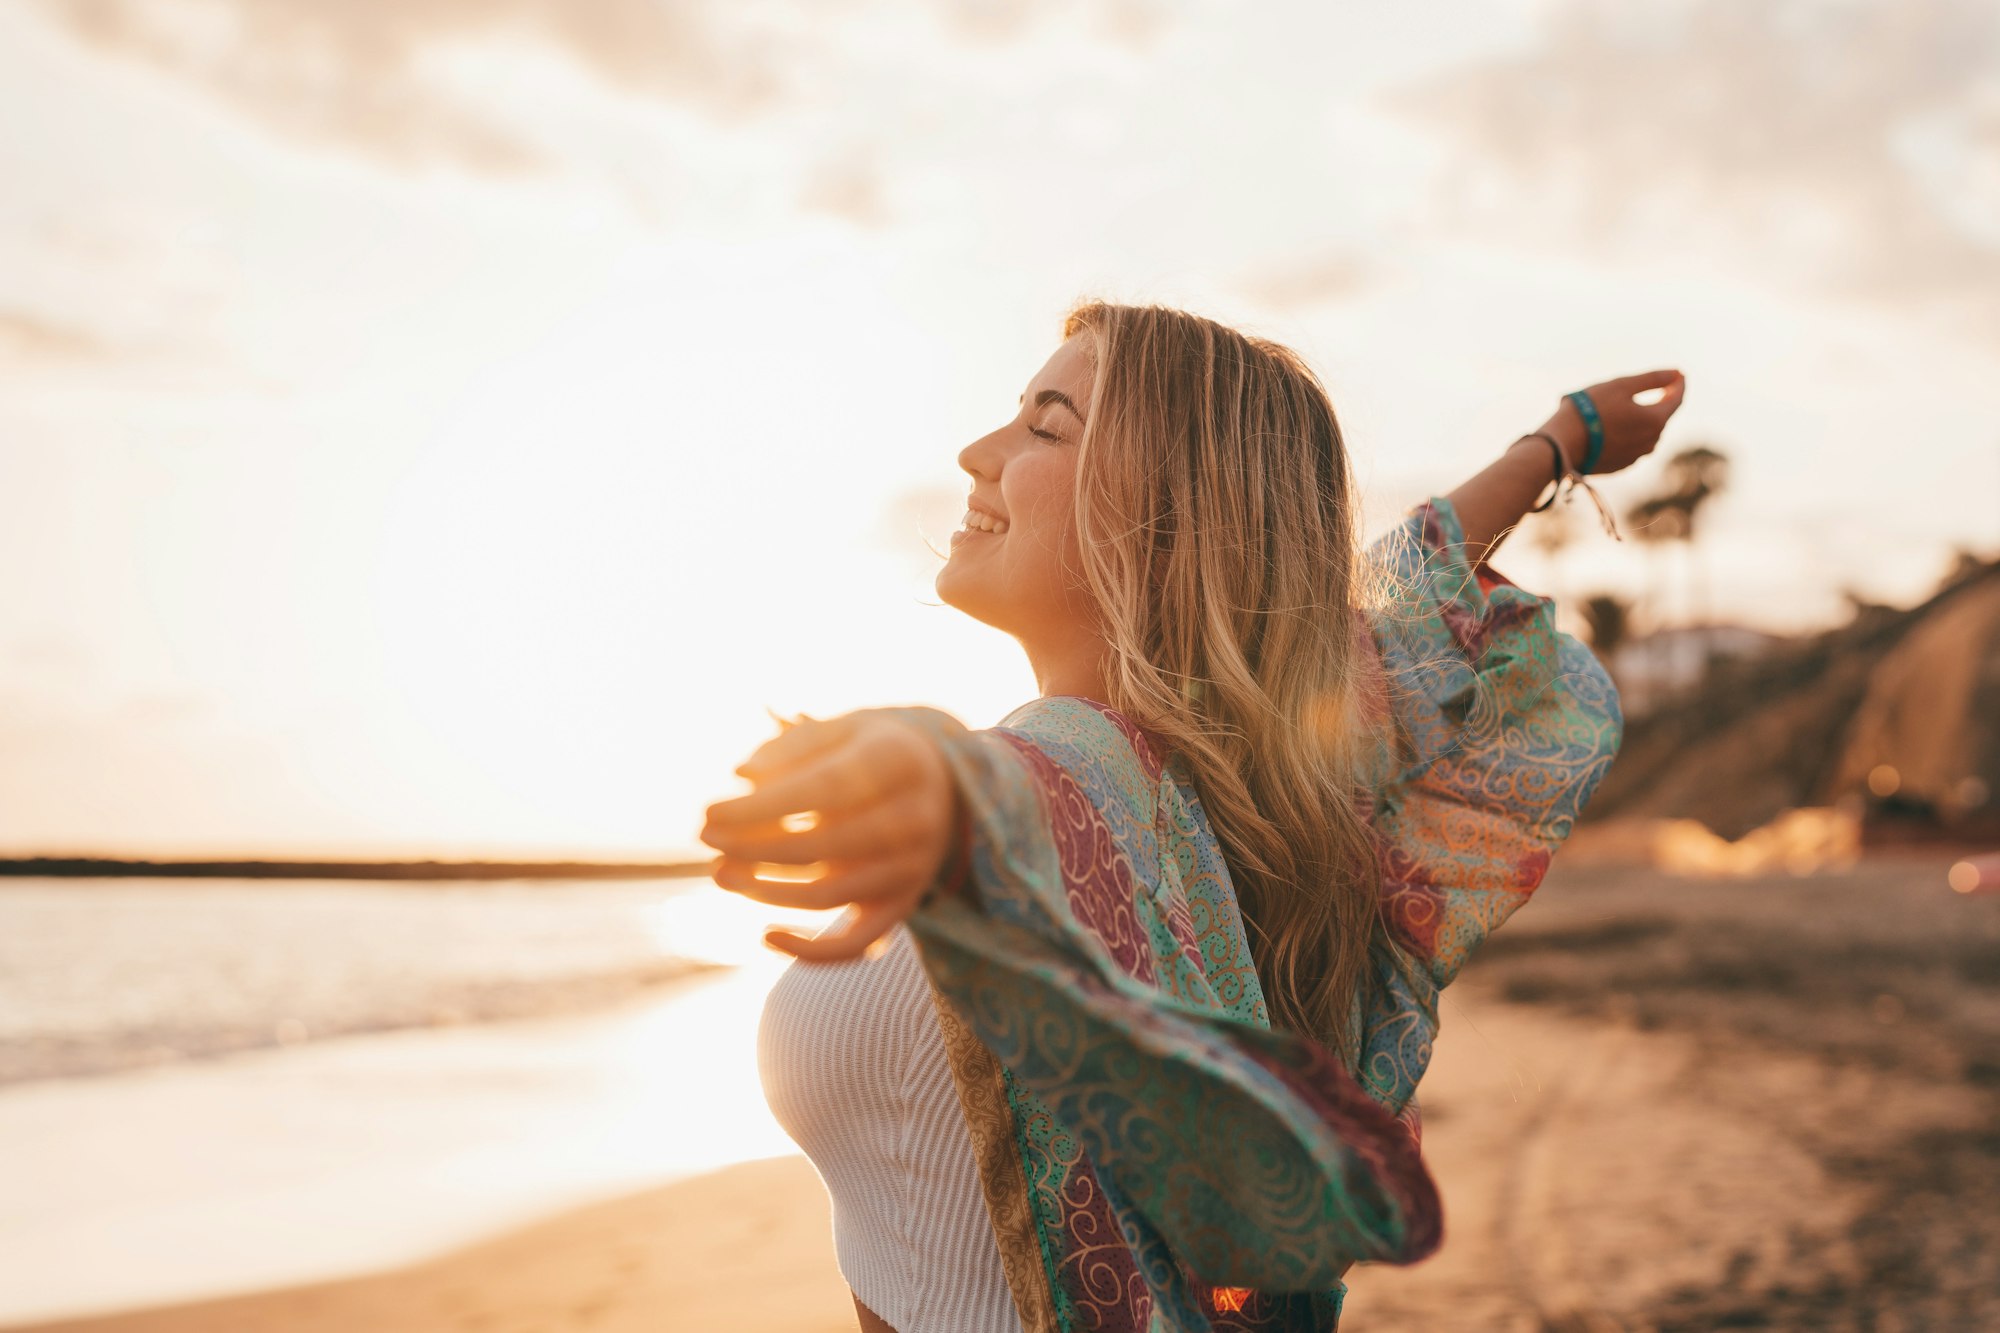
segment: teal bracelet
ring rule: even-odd
[[[1565,395],[1577,408],[1584,421],[1588,434],[1588,445],[1585,458],[1578,470],[1582,474],[1588,475],[1593,471],[1600,457],[1604,442],[1602,422],[1598,412],[1586,391],[1578,389]]]

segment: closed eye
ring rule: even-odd
[[[1029,427],[1031,434],[1043,439],[1051,441],[1059,442],[1062,438],[1057,434],[1033,427]]]

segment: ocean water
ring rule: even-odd
[[[615,884],[566,882],[422,885],[327,882],[0,879],[0,1080],[0,1325],[64,1318],[377,1271],[480,1240],[550,1213],[794,1147],[763,1104],[755,1032],[764,997],[789,960],[759,943],[767,923],[808,930],[832,915],[772,910],[697,880]]]
[[[729,897],[705,881],[428,883],[23,878],[0,880],[0,1084],[107,1073],[362,1033],[526,1018],[602,1007],[712,965],[715,951],[696,938],[713,899]]]

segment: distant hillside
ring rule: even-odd
[[[1757,658],[1721,663],[1698,688],[1629,723],[1624,745],[1587,812],[1592,819],[1623,815],[1695,818],[1724,837],[1737,838],[1795,806],[1857,805],[1870,829],[1979,838],[2000,837],[2000,561],[1967,560],[1939,591],[1914,608],[1865,607],[1849,624],[1822,634],[1779,643]]]

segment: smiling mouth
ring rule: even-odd
[[[1007,520],[996,518],[979,510],[968,508],[961,520],[959,534],[986,533],[997,535],[1003,535],[1010,529]]]
[[[960,527],[949,535],[948,550],[956,550],[962,543],[977,537],[994,536],[1004,536],[1009,530],[1009,523],[977,509],[968,508],[962,517]]]

